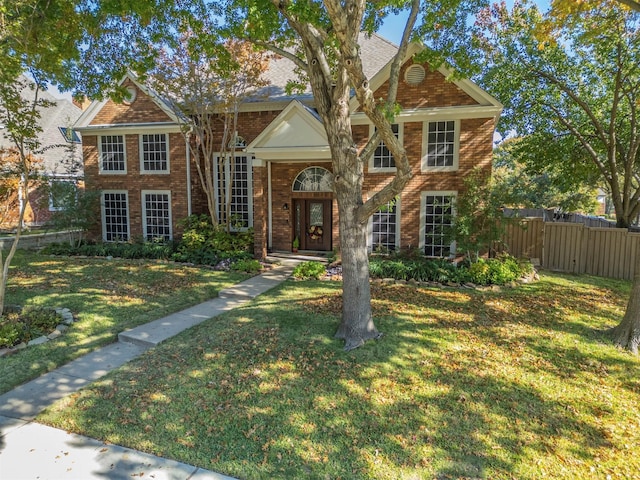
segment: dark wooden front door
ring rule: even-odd
[[[331,237],[332,229],[332,200],[314,199],[298,199],[294,201],[294,212],[295,216],[294,227],[294,236],[298,237],[300,241],[300,250],[330,251],[332,247]]]

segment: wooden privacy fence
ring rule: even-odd
[[[504,239],[508,250],[514,256],[534,259],[538,259],[542,267],[549,270],[573,273],[583,273],[598,276],[632,280],[634,272],[635,256],[640,254],[640,233],[632,233],[625,229],[588,227],[582,224],[554,222],[545,222],[539,218],[531,218],[509,225]]]

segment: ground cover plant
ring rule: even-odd
[[[533,272],[533,268],[529,260],[520,260],[504,254],[496,258],[485,259],[481,257],[471,264],[466,260],[459,263],[455,263],[447,259],[437,259],[427,258],[410,252],[409,254],[403,253],[387,256],[379,256],[375,255],[370,258],[369,270],[371,278],[387,278],[444,283],[472,283],[478,285],[503,285],[530,276]]]
[[[339,282],[290,281],[247,304],[185,332],[61,402],[39,417],[38,421],[210,469],[242,479],[338,478],[349,479],[453,478],[529,479],[548,478],[639,478],[640,459],[640,360],[613,347],[600,332],[616,324],[622,315],[630,287],[629,282],[543,273],[536,283],[495,291],[373,284],[373,310],[384,337],[345,354],[341,342],[331,338],[341,317],[341,295]]]
[[[54,309],[50,309],[38,307],[28,307],[24,308],[18,307],[5,307],[3,314],[0,317],[0,348],[11,347],[24,342],[27,342],[41,336],[50,334],[55,328],[55,327],[63,322],[63,317],[57,313]]]
[[[244,272],[224,272],[167,262],[111,259],[55,257],[19,250],[11,266],[7,291],[7,303],[29,307],[60,307],[70,309],[77,321],[60,337],[41,345],[31,346],[15,354],[0,358],[0,394],[20,384],[116,340],[118,333],[216,296],[219,291],[248,277]]]

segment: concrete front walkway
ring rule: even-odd
[[[135,358],[148,349],[186,329],[245,303],[279,284],[289,277],[298,260],[280,259],[279,266],[220,292],[219,297],[166,317],[121,333],[118,342],[95,351],[0,396],[0,480],[46,480],[69,479],[77,480],[108,479],[199,480],[204,479],[227,480],[231,478],[204,469],[109,444],[35,423],[34,418],[44,409],[60,399],[76,391]]]

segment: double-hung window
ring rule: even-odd
[[[429,257],[450,257],[454,252],[455,245],[451,241],[450,235],[455,213],[455,204],[456,192],[422,192],[421,197],[421,246],[424,250],[424,254]]]
[[[423,129],[424,132],[423,141],[422,171],[450,171],[457,170],[458,166],[458,160],[460,120],[447,120],[445,121],[435,121],[425,122]]]
[[[169,173],[169,144],[167,134],[162,133],[160,134],[140,134],[140,168],[142,173]]]
[[[369,170],[372,172],[396,171],[395,158],[385,143],[381,140],[370,160],[369,165]],[[403,139],[402,134],[403,129],[401,124],[392,124],[392,130],[394,134],[402,144]],[[372,132],[375,132],[375,127],[372,127]]]
[[[142,191],[143,221],[143,233],[146,240],[153,240],[157,239],[167,241],[172,238],[171,211],[171,195],[169,191]]]
[[[78,193],[77,189],[77,185],[75,181],[70,179],[51,179],[49,185],[49,211],[58,211],[63,210],[66,208],[71,208],[75,205]]]
[[[100,173],[121,174],[127,174],[126,161],[126,154],[124,136],[122,135],[105,135],[100,136],[99,151],[99,159]]]
[[[223,224],[229,224],[232,230],[236,231],[243,230],[253,226],[252,181],[252,157],[242,154],[238,154],[233,157],[229,156],[217,158],[216,173],[217,206],[219,222]]]
[[[102,194],[102,203],[101,201],[102,213],[103,239],[108,242],[119,241],[128,241],[130,237],[129,218],[128,193],[125,191],[104,191]]]
[[[399,199],[396,198],[384,205],[377,211],[373,214],[370,220],[370,245],[372,252],[381,253],[393,252],[398,248],[399,234],[399,218],[400,214],[399,203]]]

